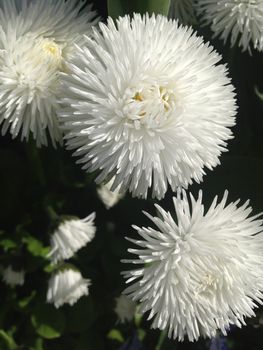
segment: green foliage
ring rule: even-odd
[[[62,335],[65,328],[65,319],[64,315],[61,311],[57,310],[52,306],[44,304],[40,304],[33,312],[31,319],[32,324],[37,334],[46,339],[51,339],[58,338]]]
[[[132,15],[134,12],[143,14],[147,12],[150,14],[154,13],[157,14],[168,15],[169,8],[170,4],[170,0],[135,0],[131,1],[127,0],[108,0],[108,10],[109,16],[115,19],[126,14]]]

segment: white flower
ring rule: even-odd
[[[58,142],[62,142],[62,135],[57,118],[59,77],[59,73],[65,70],[64,60],[70,56],[74,50],[74,42],[80,42],[82,33],[90,33],[91,25],[95,23],[94,15],[89,6],[86,11],[79,12],[85,1],[73,0],[68,1],[60,0],[26,0],[22,2],[14,0],[0,1],[0,124],[2,124],[2,135],[9,130],[14,139],[21,132],[21,139],[28,139],[31,132],[38,146],[47,144],[47,130],[54,146]]]
[[[114,178],[112,178],[109,182],[100,186],[97,190],[98,195],[102,202],[103,202],[107,209],[109,209],[118,203],[120,199],[121,199],[124,197],[124,193],[119,193],[117,188],[115,191],[111,191],[111,188],[114,182]]]
[[[18,271],[12,270],[14,269],[10,266],[8,266],[3,272],[3,281],[8,285],[9,285],[13,286],[18,285],[22,286],[24,284],[25,272],[22,270]]]
[[[262,304],[263,274],[263,261],[262,257],[263,241],[263,234],[262,220],[255,220],[259,216],[249,217],[252,210],[248,205],[248,201],[243,205],[238,207],[239,200],[226,206],[227,196],[227,191],[224,195],[222,201],[217,203],[217,196],[205,214],[202,202],[202,191],[196,201],[191,194],[191,205],[184,191],[182,195],[178,194],[174,201],[176,220],[167,212],[157,205],[159,217],[153,217],[146,213],[156,226],[156,228],[146,227],[141,228],[134,226],[142,239],[129,239],[142,249],[128,249],[139,258],[123,261],[143,265],[134,271],[123,272],[128,283],[134,281],[124,292],[134,299],[141,302],[140,311],[144,313],[150,310],[149,319],[153,319],[152,328],[168,329],[168,335],[182,341],[186,335],[190,341],[196,340],[199,336],[212,337],[216,335],[216,330],[220,329],[225,335],[231,324],[240,327],[245,324],[244,317],[254,316],[253,308],[258,303]]]
[[[204,167],[211,169],[219,163],[219,156],[226,148],[226,141],[233,136],[229,128],[234,125],[234,117],[236,110],[233,87],[226,75],[227,69],[222,65],[217,65],[221,57],[189,28],[178,26],[177,22],[162,16],[135,15],[133,19],[128,16],[118,19],[116,28],[112,19],[108,19],[108,25],[100,24],[101,33],[95,29],[94,40],[87,38],[82,46],[76,48],[76,53],[67,67],[72,73],[63,77],[64,97],[64,107],[60,114],[70,149],[76,149],[75,155],[83,157],[80,161],[88,171],[101,170],[96,182],[108,181],[115,176],[112,191],[119,186],[121,192],[128,190],[135,196],[146,197],[148,189],[152,186],[152,194],[158,198],[163,198],[169,183],[174,191],[179,186],[186,186],[194,180],[200,182],[204,174]]]
[[[116,313],[121,323],[125,323],[127,321],[131,321],[134,317],[136,309],[136,303],[126,296],[124,295],[122,295],[117,298],[116,299],[116,306],[114,310]]]
[[[218,36],[226,42],[230,36],[230,41],[232,47],[237,43],[244,50],[250,50],[251,44],[256,50],[263,51],[263,0],[221,0],[217,1],[211,0],[198,0],[196,3],[197,10],[201,15],[205,23],[211,25],[211,28],[215,35]]]
[[[196,20],[194,12],[194,0],[171,0],[169,12],[169,17],[173,18],[178,19],[180,23],[187,24],[191,24],[196,22]]]
[[[71,306],[77,302],[79,298],[85,295],[88,295],[89,293],[90,280],[83,278],[80,272],[72,269],[63,269],[65,270],[58,271],[53,274],[50,279],[49,282],[47,294],[47,303],[53,303],[57,309],[65,303],[72,305]]]
[[[51,238],[51,250],[48,255],[54,263],[71,258],[75,253],[93,239],[96,231],[96,228],[94,224],[95,212],[83,219],[74,219],[66,220],[60,223],[58,227],[53,234]]]

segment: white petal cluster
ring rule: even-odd
[[[121,198],[122,199],[124,197],[124,193],[119,193],[118,189],[116,189],[113,191],[112,192],[111,188],[114,182],[114,178],[107,183],[100,186],[97,190],[98,195],[101,200],[104,204],[107,209],[109,209],[117,204]]]
[[[64,304],[70,304],[71,306],[77,302],[79,298],[90,293],[88,288],[90,284],[90,280],[83,278],[80,272],[72,269],[65,269],[60,271],[55,272],[50,279],[47,294],[47,302],[54,304],[57,309]]]
[[[3,281],[8,285],[13,286],[18,285],[22,286],[24,283],[25,273],[23,270],[19,271],[15,271],[11,266],[8,266],[3,272]]]
[[[196,20],[194,10],[194,0],[171,0],[170,5],[169,13],[169,17],[173,18],[178,19],[180,23],[185,24],[192,24],[196,22]]]
[[[51,237],[51,250],[49,256],[54,264],[59,262],[70,258],[80,249],[93,239],[96,231],[96,228],[94,224],[95,212],[83,219],[74,219],[66,220],[59,224],[58,228],[55,231]]]
[[[75,155],[82,157],[79,161],[87,171],[100,171],[97,182],[108,181],[114,177],[113,190],[119,186],[121,192],[128,190],[135,196],[146,197],[149,188],[152,188],[152,195],[162,199],[169,185],[175,190],[179,186],[187,187],[193,180],[200,182],[205,173],[204,167],[211,169],[218,165],[221,152],[226,151],[226,141],[233,136],[229,127],[234,126],[236,113],[235,96],[225,65],[218,64],[221,58],[216,52],[189,28],[180,26],[175,21],[159,15],[150,17],[136,14],[132,19],[128,16],[118,19],[116,26],[113,20],[109,19],[107,25],[100,23],[100,31],[94,30],[94,40],[86,37],[82,46],[76,48],[76,53],[68,63],[69,74],[63,77],[64,98],[62,100],[64,107],[60,112],[61,120],[66,136],[69,149],[75,149]]]
[[[114,310],[116,313],[121,323],[130,322],[134,317],[136,309],[136,303],[125,295],[122,295],[117,298],[116,299],[116,306]]]
[[[229,37],[230,39],[231,46],[234,46],[237,42],[243,51],[250,50],[251,45],[255,49],[261,51],[263,50],[263,0],[220,0],[216,1],[212,0],[197,0],[196,5],[197,11],[199,12],[205,23],[211,25],[211,28],[215,35],[218,36],[226,42]]]
[[[9,0],[0,2],[0,124],[2,124],[2,135],[9,130],[14,138],[21,134],[21,139],[28,139],[31,133],[38,146],[48,144],[48,133],[54,146],[63,140],[57,117],[58,101],[59,72],[65,71],[64,61],[74,50],[74,42],[79,42],[82,34],[90,32],[92,24],[96,23],[93,13],[88,6],[86,11],[80,11],[86,1],[72,0],[68,1],[60,0]]]
[[[263,276],[263,262],[262,258],[263,240],[263,233],[262,220],[257,219],[258,216],[249,216],[252,210],[248,203],[238,206],[239,200],[226,205],[227,191],[220,202],[216,196],[206,214],[202,202],[202,191],[196,201],[191,194],[191,201],[187,199],[185,192],[174,197],[174,204],[176,215],[176,220],[167,212],[157,205],[158,217],[153,217],[146,213],[157,228],[145,227],[135,227],[142,239],[129,239],[139,247],[139,249],[129,249],[130,252],[136,255],[135,259],[123,261],[143,265],[133,271],[123,272],[128,283],[134,281],[124,292],[134,299],[141,302],[140,311],[145,312],[150,311],[149,319],[153,319],[152,328],[168,329],[168,335],[182,341],[186,335],[190,341],[197,340],[200,336],[211,337],[216,336],[216,329],[221,330],[224,335],[232,324],[240,327],[245,324],[244,318],[254,316],[254,309],[258,303],[262,304]]]

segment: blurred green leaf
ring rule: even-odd
[[[41,336],[46,339],[50,339],[59,338],[63,334],[65,327],[65,320],[64,316],[62,312],[47,304],[43,304],[38,306],[31,316],[31,322],[37,333]]]
[[[30,295],[18,301],[18,304],[21,309],[23,309],[27,307],[29,303],[33,300],[36,295],[36,291],[32,291]]]
[[[3,350],[13,350],[17,349],[17,346],[13,338],[8,333],[1,329],[0,332],[0,349]]]
[[[161,14],[167,17],[170,5],[170,0],[132,0],[134,1],[126,0],[107,0],[108,8],[108,15],[115,19],[126,14],[132,15],[134,12],[143,14],[147,12],[150,14],[154,13],[157,14]]]
[[[124,338],[121,333],[120,330],[116,329],[112,329],[108,334],[107,337],[112,340],[116,340],[122,343],[123,343],[125,339]]]
[[[33,256],[37,257],[41,257],[46,258],[47,255],[49,251],[49,247],[44,247],[42,242],[31,236],[28,236],[23,238],[23,242],[27,245],[27,249]]]
[[[17,248],[17,243],[10,239],[4,239],[0,241],[0,246],[2,246],[4,250],[4,251],[8,251],[8,250]]]

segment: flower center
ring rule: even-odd
[[[174,110],[176,102],[176,99],[174,91],[171,87],[160,85],[151,85],[138,89],[134,89],[129,91],[128,96],[126,94],[127,102],[124,108],[124,112],[127,119],[135,122],[138,127],[143,124],[147,124],[149,126],[154,126],[159,125],[164,119],[170,115],[170,112]]]
[[[43,39],[42,45],[42,49],[46,57],[47,56],[49,58],[52,64],[53,65],[58,67],[58,69],[61,65],[62,57],[62,50],[60,46],[56,44],[53,40],[47,39]]]

